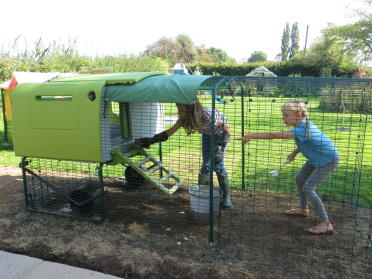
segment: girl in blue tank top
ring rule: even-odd
[[[291,161],[294,160],[297,154],[301,153],[307,160],[296,177],[296,182],[300,196],[299,207],[287,210],[284,213],[288,215],[297,215],[307,217],[310,213],[308,206],[308,200],[310,200],[319,216],[320,223],[318,225],[308,229],[308,232],[318,235],[321,234],[329,234],[333,233],[333,227],[330,221],[322,201],[316,192],[318,186],[337,166],[339,162],[339,154],[333,142],[312,123],[309,119],[306,103],[297,99],[283,104],[282,107],[283,121],[287,127],[293,127],[290,131],[254,133],[249,133],[243,137],[238,139],[246,143],[252,139],[285,139],[294,138],[297,146],[286,158]]]

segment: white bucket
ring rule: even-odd
[[[194,222],[201,224],[209,224],[210,200],[210,190],[208,185],[202,185],[198,186],[193,186],[189,188],[190,199],[191,203],[192,214]],[[213,222],[215,222],[219,216],[220,200],[220,189],[216,187],[213,187]]]

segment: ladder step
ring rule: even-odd
[[[148,172],[152,173],[160,169],[161,167],[162,169],[162,165],[160,164],[156,164],[158,165],[150,166],[152,167],[148,168]]]
[[[139,149],[133,149],[125,153],[125,156],[129,158],[139,155],[143,154],[141,153],[143,152]]]
[[[171,177],[175,178],[175,175],[171,173],[167,173],[167,175],[166,175],[159,179],[161,180],[158,180],[162,182]]]
[[[183,182],[174,174],[169,171],[168,169],[163,166],[162,162],[158,160],[149,154],[145,150],[138,148],[134,148],[128,152],[123,153],[119,151],[115,150],[112,153],[115,160],[119,163],[123,165],[132,167],[149,182],[154,185],[158,188],[163,192],[170,195],[176,191]],[[155,177],[155,172],[159,169],[166,174],[166,175],[159,179]],[[166,183],[166,179],[173,178],[175,181],[175,185],[171,186]],[[144,156],[145,158],[136,162],[134,158],[133,157],[137,156]],[[149,166],[148,168],[145,164],[151,161],[152,164],[148,164]]]
[[[147,157],[143,159],[142,160],[137,162],[136,165],[140,167],[143,167],[141,166],[148,162],[151,161],[151,158]]]

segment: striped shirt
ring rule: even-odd
[[[201,134],[210,135],[211,133],[210,127],[212,119],[212,108],[210,107],[203,107],[203,110],[205,114],[206,118],[206,122],[202,128],[199,131]],[[215,110],[215,125],[215,129],[214,133],[217,134],[223,133],[223,127],[220,125],[217,124],[220,122],[227,123],[227,119],[225,119],[224,115],[221,113],[216,109]]]

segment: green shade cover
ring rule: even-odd
[[[148,77],[132,85],[127,85],[119,84],[106,86],[106,93],[105,98],[114,102],[157,102],[170,103],[191,104],[195,97],[198,89],[202,89],[201,84],[212,76],[202,75],[198,76],[188,75],[157,75]]]

